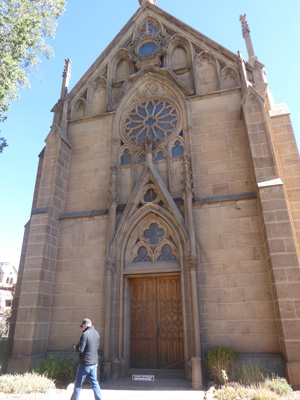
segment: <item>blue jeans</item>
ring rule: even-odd
[[[83,382],[88,377],[91,383],[94,394],[95,400],[102,400],[100,387],[97,378],[97,368],[98,364],[90,365],[85,365],[79,364],[77,368],[75,384],[74,391],[72,398],[72,400],[79,400],[79,397]]]

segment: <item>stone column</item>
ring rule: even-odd
[[[32,212],[28,230],[24,239],[27,243],[23,274],[21,283],[14,335],[12,355],[9,359],[8,372],[21,372],[28,371],[45,353],[47,349],[53,287],[54,282],[59,234],[59,218],[64,209],[70,151],[69,147],[59,136],[57,131],[54,127],[48,136],[37,197],[34,201],[35,207]]]
[[[289,202],[285,192],[285,188],[280,178],[274,146],[272,128],[264,104],[264,100],[254,89],[249,87],[242,102],[245,124],[248,136],[258,190],[258,205],[260,209],[261,222],[265,243],[265,251],[269,269],[269,275],[272,291],[273,301],[284,365],[290,384],[295,387],[300,387],[300,315],[299,311],[300,299],[300,266],[297,252],[295,235]]]
[[[105,320],[104,344],[104,372],[109,380],[111,374],[110,351],[110,346],[111,324],[111,299],[112,283],[112,279],[115,269],[115,265],[113,260],[108,260],[106,266],[106,297]]]
[[[195,257],[191,257],[189,258],[188,259],[188,264],[190,272],[191,279],[192,293],[191,292],[192,300],[193,313],[194,327],[193,325],[194,331],[194,339],[195,343],[194,348],[195,357],[200,357],[201,353],[201,343],[200,332],[199,309],[199,305],[197,285],[197,268],[198,262],[196,258]]]
[[[112,167],[111,185],[110,188],[110,197],[109,220],[109,224],[107,240],[108,256],[106,264],[106,296],[105,319],[104,346],[104,369],[107,377],[110,378],[111,376],[111,356],[110,352],[111,334],[111,313],[112,291],[112,280],[115,270],[114,249],[113,251],[112,241],[115,233],[116,221],[117,193],[118,171],[117,164]]]

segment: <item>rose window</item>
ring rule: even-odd
[[[124,127],[125,134],[130,142],[136,145],[142,146],[146,140],[151,140],[154,144],[158,144],[164,141],[171,135],[172,135],[178,126],[179,120],[178,112],[174,104],[169,101],[155,99],[151,99],[140,104],[133,108],[128,114],[125,120]]]

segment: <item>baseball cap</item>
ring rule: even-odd
[[[92,325],[92,323],[90,319],[87,318],[83,319],[83,320],[80,326],[81,327],[85,324]]]

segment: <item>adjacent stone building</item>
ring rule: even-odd
[[[220,344],[233,347],[245,358],[255,358],[271,369],[280,371],[281,366],[292,385],[300,387],[300,280],[299,257],[300,223],[300,161],[287,106],[274,104],[265,79],[264,67],[255,56],[245,15],[241,17],[243,35],[246,41],[249,61],[233,53],[157,7],[154,0],[140,0],[140,8],[69,93],[70,60],[66,60],[60,101],[53,107],[54,121],[39,162],[31,216],[25,231],[12,325],[13,347],[9,365],[10,370],[25,371],[45,354],[72,351],[72,343],[78,339],[79,322],[85,317],[90,317],[102,336],[101,348],[108,377],[124,376],[130,368],[165,368],[184,369],[187,378],[201,381],[200,361],[207,349]]]
[[[11,309],[12,305],[14,289],[15,285],[16,285],[18,272],[12,264],[8,262],[0,262],[0,313],[7,310]]]

